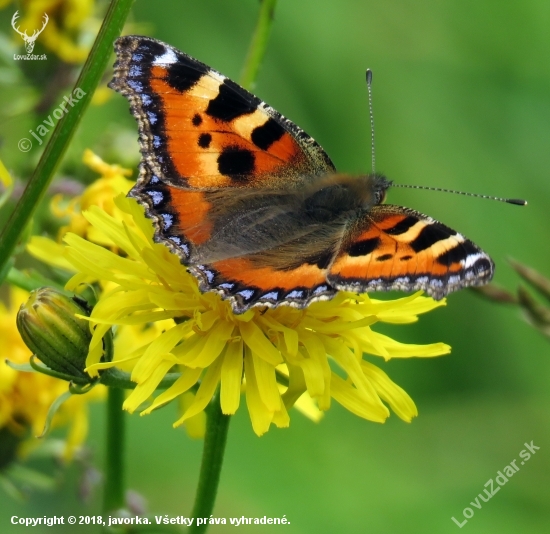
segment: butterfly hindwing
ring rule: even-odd
[[[357,221],[351,228],[327,274],[327,281],[336,288],[359,292],[374,290],[398,290],[411,291],[421,289],[438,300],[450,292],[464,287],[485,284],[493,277],[494,265],[490,257],[472,242],[457,232],[427,216],[407,208],[389,205],[373,206],[366,217]]]
[[[220,260],[208,265],[194,265],[189,269],[199,280],[199,285],[202,290],[215,290],[225,298],[231,301],[235,313],[241,313],[253,306],[265,305],[271,308],[283,303],[304,309],[311,301],[331,299],[338,291],[326,282],[326,269],[314,263],[303,263],[293,268],[277,269],[267,265],[259,267],[257,259],[253,256],[245,256]]]

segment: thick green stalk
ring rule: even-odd
[[[125,394],[124,389],[116,387],[108,387],[107,412],[105,462],[105,478],[103,500],[103,516],[109,515],[116,510],[124,508],[125,504],[125,479],[124,475],[125,467],[125,414],[122,408]],[[105,361],[112,361],[114,354],[114,347],[112,333],[110,330],[104,338]]]
[[[254,33],[248,51],[240,81],[241,85],[245,88],[250,90],[253,89],[262,61],[264,57],[273,21],[275,8],[277,0],[263,0],[261,3],[260,12]]]
[[[124,456],[125,446],[125,414],[122,408],[124,400],[124,389],[108,387],[107,411],[105,480],[103,500],[103,515],[106,516],[119,509],[125,507],[125,487],[124,472],[125,460]]]
[[[207,424],[198,486],[191,517],[195,518],[192,524],[187,531],[193,534],[204,533],[208,527],[208,519],[213,512],[219,482],[230,420],[230,416],[222,414],[219,397],[217,394],[212,400],[207,409]],[[206,523],[197,525],[197,520],[207,519]]]
[[[113,42],[120,33],[129,12],[133,0],[112,0],[102,25],[86,62],[75,85],[75,89],[81,89],[77,94],[82,95],[74,104],[74,108],[66,104],[67,111],[58,122],[34,172],[23,194],[0,235],[0,273],[8,274],[2,268],[9,260],[14,251],[20,236],[27,226],[38,204],[44,195],[58,166],[97,87],[109,60],[112,50]]]

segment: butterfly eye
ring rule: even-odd
[[[380,190],[376,192],[376,202],[377,204],[381,204],[385,202],[386,198],[386,190]]]

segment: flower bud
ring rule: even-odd
[[[87,382],[91,379],[84,371],[91,335],[89,324],[86,320],[78,318],[75,314],[90,316],[85,302],[77,298],[72,298],[55,289],[46,287],[32,291],[27,302],[21,306],[17,316],[17,326],[23,340],[36,357],[52,370],[67,375],[76,382]]]

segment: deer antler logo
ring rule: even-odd
[[[34,48],[35,42],[39,34],[43,31],[47,24],[49,19],[48,15],[44,12],[44,19],[42,27],[40,30],[35,30],[31,36],[28,36],[26,30],[22,33],[17,26],[16,28],[16,21],[18,17],[18,11],[16,11],[12,18],[11,23],[14,30],[23,38],[25,45],[26,50],[28,54],[32,53]]]

